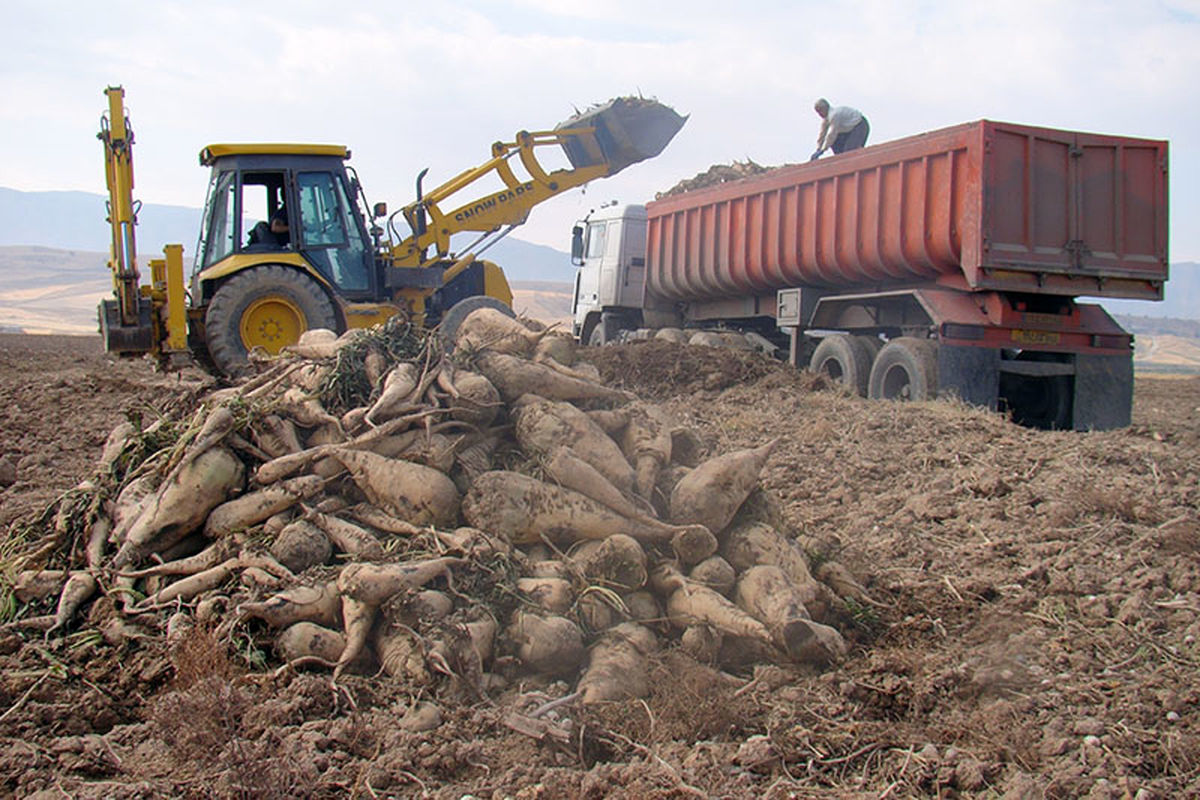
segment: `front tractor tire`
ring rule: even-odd
[[[332,300],[317,282],[297,270],[277,265],[250,268],[231,277],[218,288],[205,313],[205,331],[209,355],[215,367],[224,375],[233,376],[246,369],[250,349],[260,348],[268,354],[277,355],[285,346],[297,343],[303,331],[318,328],[338,329],[337,317]]]
[[[437,327],[437,331],[444,349],[448,352],[453,351],[458,328],[466,318],[474,311],[481,308],[486,308],[498,311],[511,318],[515,318],[516,314],[509,305],[494,297],[483,295],[477,295],[462,300],[454,304],[443,314],[440,322]]]

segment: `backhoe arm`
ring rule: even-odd
[[[139,318],[139,297],[137,260],[135,239],[136,209],[132,196],[133,184],[133,170],[132,155],[133,134],[125,114],[123,87],[108,87],[105,91],[109,106],[108,114],[101,117],[101,130],[97,136],[104,143],[106,183],[109,195],[108,218],[111,228],[110,267],[122,325],[137,325]]]
[[[97,136],[104,144],[106,181],[108,192],[107,212],[111,230],[109,268],[112,273],[114,298],[102,300],[98,309],[100,330],[107,352],[123,355],[155,354],[161,357],[187,350],[187,339],[182,247],[176,244],[164,247],[164,259],[149,259],[150,284],[140,286],[135,231],[140,203],[133,201],[133,132],[124,108],[124,89],[118,86],[105,88],[109,112],[101,117],[101,129]]]

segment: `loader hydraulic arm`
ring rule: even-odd
[[[394,264],[399,267],[417,267],[446,258],[450,251],[450,239],[453,234],[464,232],[479,232],[485,237],[506,226],[523,224],[533,206],[562,192],[609,173],[605,164],[546,172],[538,161],[533,149],[548,145],[562,145],[568,136],[588,135],[592,131],[584,129],[533,133],[521,130],[512,143],[497,142],[492,145],[492,157],[486,162],[459,175],[427,193],[419,200],[403,208],[400,212],[414,233],[393,248]],[[442,211],[440,204],[493,172],[502,182],[505,188],[449,211]],[[514,156],[518,156],[529,177],[525,180],[517,176],[510,162]]]
[[[597,178],[608,177],[637,162],[657,155],[687,120],[658,102],[636,98],[621,98],[576,115],[550,131],[517,133],[513,142],[495,142],[490,159],[424,194],[400,211],[413,233],[392,248],[392,264],[397,267],[423,267],[449,259],[451,235],[475,231],[481,235],[470,249],[478,254],[484,241],[523,223],[534,206],[556,195]],[[444,212],[440,205],[493,173],[503,185],[502,189]],[[538,159],[535,149],[560,146],[572,166],[547,172]],[[527,177],[519,177],[512,161],[518,159]]]

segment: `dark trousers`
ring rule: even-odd
[[[864,116],[854,128],[836,137],[831,148],[833,152],[837,154],[861,148],[866,144],[870,128],[867,118]]]

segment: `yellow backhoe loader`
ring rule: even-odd
[[[619,98],[571,117],[548,132],[518,132],[512,142],[496,142],[488,160],[425,193],[418,175],[415,201],[389,216],[383,202],[368,210],[358,177],[347,163],[351,152],[343,146],[310,144],[212,144],[200,151],[200,163],[212,170],[191,282],[185,290],[182,246],[167,245],[163,258],[149,261],[150,283],[139,285],[135,231],[138,204],[133,200],[132,134],[121,87],[106,88],[109,108],[98,135],[105,147],[114,296],[100,303],[100,328],[108,352],[127,355],[190,353],[220,373],[234,374],[244,367],[252,348],[275,354],[313,327],[342,331],[375,325],[401,312],[423,326],[455,327],[464,315],[479,305],[511,306],[512,294],[502,269],[477,255],[526,219],[532,207],[560,193],[659,154],[687,120],[668,107],[642,98]],[[560,148],[571,166],[546,172],[534,151],[555,145]],[[477,237],[461,254],[451,251],[451,236],[473,232]],[[481,197],[470,194],[485,177],[503,187]],[[409,229],[403,236],[396,226],[399,220]]]

